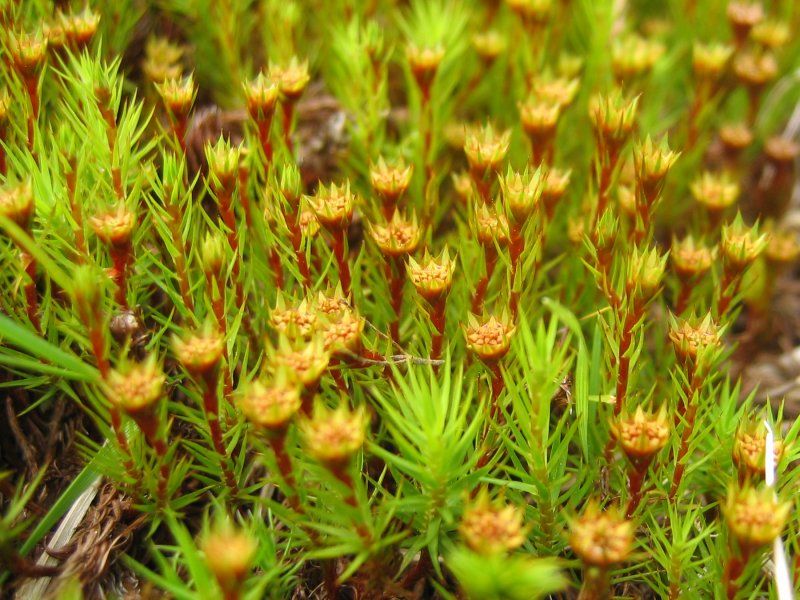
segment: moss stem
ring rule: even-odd
[[[345,228],[335,228],[331,230],[333,240],[332,247],[333,252],[338,268],[340,281],[345,298],[351,298],[351,274],[347,258],[347,247],[346,232]]]
[[[216,370],[213,369],[203,377],[203,409],[210,432],[213,446],[219,458],[220,465],[226,484],[235,496],[238,492],[238,486],[231,465],[230,458],[225,447],[219,420],[219,405],[217,391],[218,376]]]

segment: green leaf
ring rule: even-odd
[[[11,344],[42,360],[44,364],[52,364],[65,371],[70,379],[93,382],[98,381],[100,376],[97,369],[87,364],[77,357],[55,346],[34,332],[22,326],[7,316],[0,314],[0,340],[5,344]],[[39,371],[46,373],[46,369],[39,368]]]

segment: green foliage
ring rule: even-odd
[[[16,587],[26,578],[53,577],[50,591],[72,598],[108,595],[120,573],[175,598],[399,597],[538,598],[580,590],[581,597],[779,597],[772,542],[781,537],[792,572],[800,549],[797,498],[800,423],[779,397],[765,399],[743,369],[757,351],[775,354],[796,343],[783,304],[800,250],[791,200],[795,179],[800,11],[788,0],[765,7],[719,0],[652,2],[411,0],[181,0],[97,2],[86,8],[35,1],[2,3],[0,126],[0,385],[5,395],[0,490],[0,584]],[[110,549],[97,561],[94,544],[70,544],[72,571],[37,566],[55,527],[101,486],[106,485],[74,537],[105,526]]]
[[[519,557],[508,559],[487,558],[459,548],[451,553],[448,560],[450,567],[462,586],[468,597],[496,600],[503,599],[507,600],[541,598],[561,589],[564,583],[559,573],[557,564],[547,559],[534,559]]]

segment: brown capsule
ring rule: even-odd
[[[34,76],[41,69],[45,62],[48,40],[42,33],[13,32],[9,32],[7,38],[7,48],[14,66],[14,67],[21,76],[26,79]]]
[[[336,315],[321,317],[319,322],[325,349],[333,356],[347,358],[360,352],[362,344],[362,336],[366,320],[351,309],[347,308]]]
[[[160,83],[156,84],[156,88],[161,97],[164,104],[168,111],[177,119],[184,119],[188,116],[195,99],[197,90],[192,74],[187,77],[179,79],[168,79]]]
[[[225,597],[240,597],[237,592],[234,596],[234,591],[240,587],[252,567],[257,551],[257,542],[247,533],[228,526],[218,528],[207,535],[200,545],[209,569],[212,573],[225,593]]]
[[[351,192],[349,180],[340,186],[332,182],[329,186],[320,185],[314,195],[307,197],[309,203],[318,221],[328,229],[341,229],[347,227],[351,222],[356,201],[356,196]]]
[[[604,569],[626,561],[632,550],[634,535],[634,526],[632,522],[624,518],[620,510],[614,506],[602,512],[596,502],[592,501],[586,507],[581,516],[574,520],[570,525],[569,543],[576,555],[588,566],[597,567]]]
[[[221,333],[208,325],[202,330],[191,332],[183,338],[175,337],[173,341],[173,349],[178,360],[187,371],[194,375],[204,375],[216,369],[220,362],[223,355],[225,340]]]
[[[381,156],[377,163],[372,165],[369,172],[370,180],[372,186],[374,190],[384,201],[394,205],[405,192],[410,184],[413,173],[413,165],[406,165],[402,160],[394,164],[388,164]]]
[[[725,268],[734,274],[742,273],[749,265],[753,263],[766,247],[767,241],[767,236],[759,232],[757,225],[751,227],[746,225],[738,214],[733,222],[722,226],[720,246]]]
[[[497,170],[500,165],[505,158],[509,148],[511,135],[510,129],[499,133],[489,124],[483,127],[476,127],[467,129],[464,145],[464,150],[471,168],[475,172],[481,175]]]
[[[431,86],[445,55],[445,49],[440,45],[428,47],[421,47],[411,44],[406,47],[406,57],[413,76],[424,97],[429,95]]]
[[[344,404],[333,410],[327,408],[321,402],[317,402],[314,407],[313,414],[310,419],[306,418],[299,421],[299,427],[305,449],[316,460],[330,468],[341,469],[361,448],[364,444],[368,422],[368,416],[363,406],[352,410]]]
[[[106,244],[116,247],[124,247],[130,244],[132,237],[133,231],[136,225],[136,214],[122,203],[118,203],[114,208],[100,212],[90,217],[89,224],[97,237]]]
[[[523,525],[523,511],[516,506],[505,504],[500,501],[491,502],[486,490],[482,489],[475,500],[465,510],[459,528],[460,533],[466,545],[474,552],[484,555],[495,555],[507,553],[516,549],[525,542],[527,530]]]
[[[496,60],[507,48],[507,40],[499,31],[491,30],[478,32],[472,38],[472,45],[478,55],[486,64],[490,64]]]
[[[246,419],[256,428],[274,432],[283,432],[300,408],[301,404],[300,392],[296,384],[292,382],[286,369],[280,369],[277,375],[270,380],[256,380],[246,384],[239,394],[238,405]]]
[[[726,11],[726,15],[732,28],[738,45],[744,44],[752,28],[763,19],[764,15],[763,7],[760,3],[741,1],[733,1],[728,4]]]
[[[293,103],[298,101],[306,89],[310,81],[310,75],[307,60],[300,61],[294,55],[288,64],[282,66],[276,65],[271,65],[269,71],[270,78],[278,85],[281,95],[288,101]]]
[[[755,54],[751,52],[741,52],[735,56],[733,64],[733,70],[735,75],[744,86],[755,90],[759,90],[774,79],[778,73],[778,65],[774,56],[770,53]]]
[[[283,295],[279,295],[276,302],[276,306],[270,312],[270,324],[277,332],[288,335],[291,338],[297,336],[308,336],[313,332],[317,325],[317,316],[311,305],[307,300],[303,300],[296,304],[288,303],[286,299]]]
[[[764,151],[766,155],[774,164],[780,168],[791,168],[800,153],[800,144],[787,137],[781,136],[772,136],[765,142]]]
[[[716,351],[722,344],[722,329],[712,320],[710,313],[703,318],[672,319],[668,334],[676,355],[682,363],[690,365],[697,365],[699,361],[703,361]]]
[[[468,315],[468,321],[464,328],[464,332],[468,349],[475,354],[482,360],[488,362],[497,361],[508,353],[516,329],[508,314],[504,312],[499,317],[492,315],[480,319],[474,315]]]
[[[399,211],[395,210],[393,217],[388,223],[371,225],[369,229],[370,235],[384,256],[395,258],[412,254],[418,246],[422,232],[417,222],[416,216],[412,214],[411,219],[406,219],[400,215]]]
[[[407,269],[409,279],[419,294],[427,300],[434,301],[446,295],[449,291],[452,284],[453,275],[455,268],[455,261],[450,258],[448,249],[446,248],[439,257],[434,257],[428,254],[427,249],[421,264],[412,257],[409,258]]]
[[[716,172],[704,171],[701,175],[693,180],[690,185],[690,191],[695,200],[711,213],[718,214],[734,204],[738,198],[740,193],[739,185],[728,172]]]
[[[736,155],[749,146],[753,140],[753,134],[750,128],[744,123],[731,123],[721,126],[719,133],[719,137],[725,148],[731,155]]]
[[[670,257],[674,271],[682,280],[687,281],[702,275],[710,270],[716,256],[716,251],[698,242],[690,235],[681,240],[673,240],[670,251]]]
[[[800,256],[800,242],[797,235],[794,231],[786,230],[780,230],[770,233],[768,242],[764,252],[765,258],[772,264],[778,266],[782,266],[794,263]]]
[[[68,42],[74,47],[80,49],[87,46],[96,33],[100,22],[100,15],[91,11],[87,6],[82,12],[74,14],[62,15],[61,24]]]
[[[729,531],[741,546],[753,550],[769,545],[782,533],[791,510],[791,504],[779,501],[773,488],[768,487],[756,488],[748,486],[741,488],[732,487],[729,491],[722,509]]]
[[[766,428],[760,423],[746,422],[737,430],[732,453],[733,462],[740,468],[755,477],[763,477],[766,466]],[[778,464],[784,453],[784,443],[780,440],[774,440],[773,449],[774,466]]]
[[[133,416],[152,411],[156,403],[163,399],[163,387],[166,377],[152,354],[148,359],[140,363],[126,364],[120,369],[111,370],[108,379],[108,398],[111,403]]]
[[[656,413],[646,413],[639,405],[633,415],[623,415],[611,424],[610,432],[627,456],[634,465],[641,464],[647,465],[658,452],[665,447],[669,439],[670,433],[670,424],[664,406]]]
[[[145,45],[145,57],[142,63],[142,69],[147,79],[154,83],[160,83],[169,79],[180,79],[184,73],[181,63],[184,50],[181,46],[171,43],[168,39],[161,37],[150,37]]]
[[[33,192],[30,180],[25,180],[15,184],[8,184],[0,188],[0,215],[12,221],[22,229],[27,231],[30,227],[34,216],[35,208],[35,204]]]

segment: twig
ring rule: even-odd
[[[9,427],[22,453],[25,462],[30,473],[35,473],[37,469],[37,463],[30,443],[27,439],[21,428],[14,409],[12,398],[8,395],[5,400],[6,414]]]
[[[427,365],[438,366],[443,365],[446,361],[439,359],[434,359],[414,356],[407,354],[392,355],[385,357],[381,360],[374,359],[354,354],[350,354],[352,359],[366,364],[375,365],[392,365],[409,363],[417,365]]]

